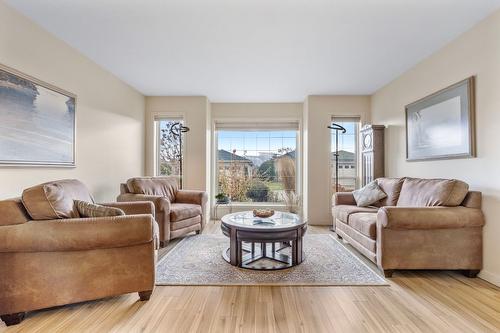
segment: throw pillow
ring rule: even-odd
[[[109,207],[96,204],[78,200],[73,201],[79,213],[83,217],[99,217],[118,216],[125,215],[125,212],[121,209],[113,207]]]
[[[388,196],[378,185],[374,180],[368,184],[362,188],[357,190],[353,191],[353,195],[356,202],[357,206],[361,207],[365,207],[371,205],[384,198]]]

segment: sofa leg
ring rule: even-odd
[[[16,325],[20,323],[24,320],[25,314],[25,312],[18,312],[20,313],[8,314],[4,315],[0,315],[0,319],[6,324],[6,326]]]
[[[394,272],[395,271],[391,269],[389,270],[383,270],[384,276],[384,277],[389,278],[391,278]]]
[[[141,301],[148,301],[150,298],[152,294],[153,290],[148,290],[150,291],[144,291],[138,292],[139,297]]]
[[[481,271],[479,270],[464,270],[463,273],[466,277],[471,278],[476,278],[478,274]]]
[[[194,232],[198,235],[201,234],[201,230],[197,230]]]
[[[336,234],[338,239],[342,240],[343,239],[341,235],[337,234]]]
[[[160,241],[160,248],[163,248],[167,246],[169,242],[170,241]]]

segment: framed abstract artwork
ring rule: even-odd
[[[475,125],[474,121],[475,105],[474,77],[470,77],[406,106],[406,157],[408,161],[475,157]]]
[[[0,65],[0,165],[19,166],[52,166],[75,167],[76,95],[24,74],[6,66]]]

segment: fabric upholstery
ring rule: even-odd
[[[362,234],[372,239],[376,240],[376,233],[377,213],[355,213],[350,215],[348,225]]]
[[[30,217],[23,205],[20,198],[13,198],[15,199],[0,200],[0,226],[5,225],[11,225],[24,223],[29,221]]]
[[[201,225],[201,215],[197,215],[197,216],[177,221],[178,222],[172,221],[170,225],[172,231],[176,230],[180,230],[194,225]]]
[[[368,237],[357,230],[338,220],[336,222],[336,232],[341,231],[348,236],[353,239],[360,245],[369,251],[373,253],[377,252],[376,251],[376,241]]]
[[[46,252],[20,252],[16,253],[0,252],[0,304],[0,314],[6,314],[29,311],[86,301],[135,292],[153,290],[155,278],[155,259],[153,242],[122,247],[78,251]]]
[[[74,200],[78,212],[81,217],[101,217],[116,216],[120,216],[125,215],[125,212],[119,208],[112,207],[108,207],[96,204],[78,200]]]
[[[155,207],[153,203],[149,201],[136,201],[132,202],[122,202],[104,203],[100,203],[100,205],[110,207],[115,207],[120,209],[125,212],[126,215],[146,214],[150,214],[155,216]]]
[[[353,195],[355,199],[357,206],[362,207],[366,207],[371,205],[379,201],[388,195],[379,187],[375,181],[372,181],[365,186],[357,190],[353,191]]]
[[[207,209],[208,197],[205,191],[185,190],[176,189],[173,198],[170,194],[174,192],[168,192],[166,196],[162,194],[155,195],[151,194],[137,194],[134,188],[138,183],[147,184],[151,188],[158,186],[150,183],[160,182],[160,187],[163,186],[163,180],[168,179],[167,183],[172,180],[168,177],[143,177],[141,178],[134,178],[127,181],[127,186],[120,185],[120,194],[116,200],[120,202],[143,201],[148,201],[153,203],[155,207],[155,217],[159,227],[159,234],[160,242],[164,245],[171,239],[182,236],[190,232],[202,230],[206,223],[208,214]],[[162,193],[162,189],[157,192],[151,190],[147,193]]]
[[[170,220],[171,222],[175,222],[194,217],[202,215],[201,205],[192,204],[180,203],[171,203]]]
[[[379,178],[375,180],[379,186],[388,196],[382,199],[377,203],[372,204],[379,207],[386,206],[396,206],[399,198],[403,183],[406,178]]]
[[[412,207],[439,206],[448,206],[453,207],[458,206],[462,203],[468,192],[468,185],[461,181],[453,179],[427,179],[405,178],[398,201],[397,206]]]
[[[482,203],[482,196],[481,192],[477,191],[469,191],[462,203],[461,205],[465,207],[470,208],[481,209]]]
[[[480,270],[482,266],[482,227],[443,229],[429,229],[397,230],[377,227],[377,265],[382,269],[417,269]]]
[[[73,218],[80,216],[74,204],[74,200],[78,200],[90,202],[94,202],[93,198],[84,184],[77,180],[73,179],[68,179],[49,182],[34,186],[24,190],[22,196],[22,202],[29,214],[33,220],[43,220],[63,218]]]
[[[176,194],[179,188],[178,181],[178,177],[135,177],[137,178],[132,178],[127,181],[128,189],[130,193],[139,194],[161,196],[167,199],[171,202],[174,202]]]
[[[20,199],[0,200],[0,262],[0,315],[34,310],[96,299],[133,292],[151,291],[154,287],[157,234],[157,226],[152,217],[153,205],[149,202],[125,203],[119,204],[130,212],[147,214],[140,215],[94,218],[73,218],[32,221]],[[80,182],[66,181],[53,182],[61,185],[56,190],[73,198],[78,197],[93,201],[90,194],[80,193]],[[46,203],[38,203],[35,199],[44,195],[43,186],[26,193],[27,201],[34,205],[38,212]]]
[[[373,207],[362,207],[347,205],[340,205],[334,207],[335,215],[335,217],[345,223],[349,223],[349,217],[351,214],[363,212],[361,213],[375,213],[377,212],[377,208]]]
[[[22,224],[0,227],[0,252],[33,252],[56,251],[75,251],[117,247],[147,243],[153,240],[153,228],[154,221],[151,215],[131,215],[111,217],[62,219],[39,221],[32,221]]]
[[[444,229],[474,227],[479,227],[484,225],[484,219],[482,211],[478,209],[473,209],[462,207],[383,207],[379,209],[377,218],[381,226],[385,228],[396,229]]]
[[[334,197],[335,204],[332,208],[336,228],[335,232],[383,270],[404,269],[439,269],[480,270],[482,266],[482,229],[485,222],[481,207],[481,192],[468,191],[468,184],[455,180],[400,178],[381,178],[376,181],[389,196],[376,204],[376,208],[362,208],[354,205],[352,193],[337,193]]]
[[[347,205],[356,205],[356,202],[352,192],[338,192],[333,195],[333,204],[334,206]]]

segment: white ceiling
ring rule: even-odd
[[[211,101],[228,102],[268,102],[301,101],[309,94],[370,94],[390,81],[500,7],[500,0],[5,0],[12,6],[141,92],[146,95],[207,95]]]

